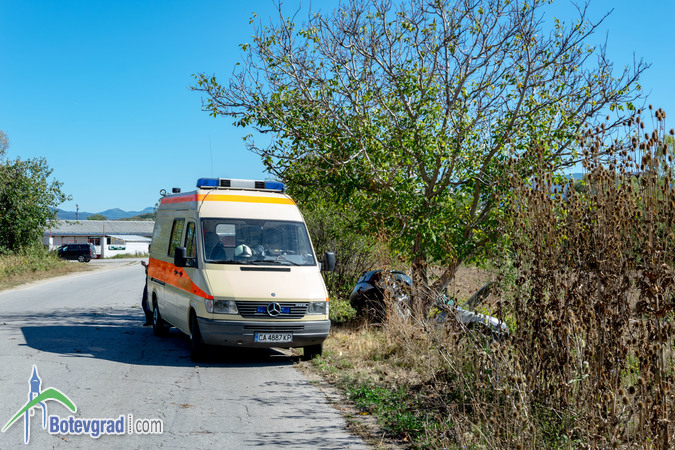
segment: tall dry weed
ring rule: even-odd
[[[665,143],[665,113],[659,110],[654,113],[654,131],[645,132],[646,125],[639,113],[628,121],[629,140],[612,142],[601,130],[589,130],[579,138],[584,157],[585,183],[577,190],[572,180],[562,185],[548,173],[544,164],[544,149],[535,149],[531,158],[541,164],[539,172],[546,175],[530,180],[513,179],[514,213],[512,237],[517,274],[515,302],[509,306],[517,324],[511,345],[525,376],[532,410],[536,414],[533,425],[541,430],[541,421],[554,422],[554,435],[548,437],[559,442],[560,438],[594,447],[641,446],[668,448],[675,444],[675,417],[673,395],[673,326],[675,279],[673,246],[675,203],[672,152]]]

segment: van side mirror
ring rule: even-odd
[[[175,248],[174,259],[174,265],[177,267],[186,267],[187,263],[187,249],[184,247],[177,247]]]
[[[336,262],[336,257],[334,252],[330,252],[326,251],[324,255],[324,263],[322,266],[322,271],[327,271],[331,272],[334,271]]]

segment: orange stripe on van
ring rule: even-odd
[[[197,199],[197,194],[192,193],[194,194],[175,196],[162,198],[161,200],[161,204],[168,204],[186,202],[196,201]]]
[[[192,193],[184,195],[174,196],[163,198],[161,201],[162,204],[168,204],[198,201],[219,201],[232,202],[255,203],[282,204],[295,205],[295,202],[289,198],[285,197],[280,197],[276,198],[272,197],[253,196],[241,195],[213,193],[205,194]]]
[[[153,278],[180,289],[206,299],[213,299],[213,296],[209,295],[196,285],[189,277],[184,269],[185,268],[180,268],[171,263],[159,260],[153,258],[149,258],[148,275]]]

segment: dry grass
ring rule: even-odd
[[[91,267],[84,264],[76,263],[60,260],[52,253],[48,252],[40,247],[33,249],[28,249],[23,252],[12,254],[8,254],[0,256],[0,291],[12,288],[27,283],[69,274],[70,273],[91,270]]]

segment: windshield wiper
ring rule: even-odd
[[[300,264],[294,262],[286,259],[275,259],[269,260],[265,259],[265,260],[258,259],[258,260],[249,261],[250,264],[263,265],[269,264],[270,265],[289,265],[300,266]]]

